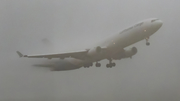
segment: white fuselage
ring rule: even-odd
[[[111,55],[116,53],[126,47],[144,39],[147,38],[156,32],[162,25],[162,21],[156,18],[152,18],[140,22],[129,27],[123,30],[119,33],[109,38],[98,44],[96,45],[102,47],[106,47],[108,51],[108,53],[101,54],[101,55],[96,57],[95,59],[90,61],[91,62],[93,62],[99,60],[99,61],[107,58],[108,55]],[[81,67],[84,62],[88,62],[89,61],[84,61],[76,59],[65,59],[67,60],[72,64],[77,66],[80,67]]]
[[[128,46],[144,39],[150,36],[156,32],[162,25],[162,21],[161,20],[157,20],[154,22],[150,22],[154,19],[147,19],[149,20],[145,20],[138,23],[125,29],[119,33],[104,41],[101,45],[102,46],[112,47],[119,48],[117,47],[121,48],[124,48]]]

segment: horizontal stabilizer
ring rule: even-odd
[[[17,50],[17,55],[18,53],[19,57],[23,57],[24,55],[18,51]]]

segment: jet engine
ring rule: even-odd
[[[124,58],[126,58],[131,57],[137,53],[137,48],[135,47],[130,48],[132,49],[126,50],[125,50],[124,54]]]
[[[101,53],[102,48],[99,46],[96,47],[91,49],[90,49],[87,54],[89,56],[95,56]]]
[[[118,60],[123,59],[121,58],[126,58],[131,57],[137,53],[137,48],[135,47],[133,47],[129,49],[124,51],[125,52],[120,52],[112,56],[113,59]]]

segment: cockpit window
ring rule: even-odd
[[[159,19],[153,19],[155,20],[151,20],[151,22],[154,22],[158,20]]]

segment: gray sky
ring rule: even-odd
[[[17,0],[0,0],[0,65],[0,100],[5,101],[59,101],[57,100],[66,101],[161,101],[180,101],[180,50],[179,43],[180,37],[179,33],[180,17],[180,1],[176,0],[95,0]],[[105,65],[108,61],[103,59],[101,68],[91,67],[93,68],[81,68],[77,70],[54,72],[41,68],[33,67],[32,64],[46,61],[46,59],[19,59],[15,52],[18,50],[28,54],[54,52],[62,52],[72,50],[84,49],[93,44],[120,31],[124,28],[137,22],[151,17],[155,17],[163,20],[164,24],[160,30],[150,38],[151,45],[147,47],[144,40],[131,46],[136,46],[138,49],[138,53],[131,59],[126,59],[119,61],[115,61],[118,65],[111,69],[107,69]],[[51,42],[52,46],[43,44],[43,38],[48,38]]]

